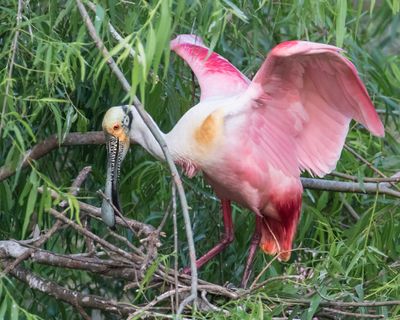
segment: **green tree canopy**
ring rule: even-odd
[[[120,225],[117,229],[118,238],[102,223],[80,210],[78,200],[99,208],[102,200],[97,191],[104,187],[106,152],[100,133],[87,134],[101,130],[102,117],[110,106],[130,103],[135,93],[163,131],[169,131],[186,110],[198,102],[199,91],[188,67],[169,48],[169,41],[177,34],[194,33],[202,37],[207,45],[225,57],[251,79],[270,50],[281,41],[298,39],[327,43],[343,47],[346,55],[356,66],[385,125],[385,138],[377,139],[356,123],[352,124],[336,173],[325,179],[353,181],[362,189],[371,177],[373,183],[400,171],[400,135],[398,130],[400,86],[400,5],[398,0],[376,1],[246,1],[213,0],[197,1],[171,0],[145,1],[100,0],[92,6],[84,1],[97,32],[132,86],[131,92],[126,94],[88,33],[75,1],[3,0],[0,4],[0,204],[0,241],[0,269],[4,271],[18,254],[7,252],[5,241],[35,239],[53,228],[57,220],[51,213],[55,208],[76,224],[128,252],[141,245],[137,233]],[[295,315],[308,320],[315,314],[321,317],[346,317],[345,312],[392,317],[399,313],[400,281],[400,220],[398,179],[382,186],[390,189],[393,195],[330,192],[307,189],[303,196],[303,213],[296,237],[292,259],[287,263],[281,263],[261,253],[257,254],[254,272],[265,285],[251,293],[232,299],[222,294],[208,295],[210,301],[237,319]],[[146,268],[138,285],[131,277],[95,271],[95,258],[126,263],[110,249],[84,236],[78,230],[59,223],[54,234],[37,249],[32,242],[19,242],[25,249],[33,246],[35,252],[0,278],[0,319],[78,319],[89,314],[95,319],[98,309],[68,304],[61,297],[34,286],[34,275],[82,295],[95,295],[133,307],[123,314],[129,314],[171,288],[155,278],[158,265],[174,267],[174,236],[173,219],[168,216],[163,229],[162,245],[153,256],[147,246]],[[150,156],[139,146],[134,146],[122,166],[120,193],[124,216],[158,228],[166,212],[171,211],[171,176],[167,167]],[[242,207],[234,206],[235,241],[229,248],[199,271],[200,278],[216,284],[240,283],[254,222],[254,216]],[[218,201],[200,176],[193,179],[183,178],[190,209],[196,250],[199,256],[217,243],[222,233]],[[49,264],[49,252],[71,259],[72,255],[90,258],[91,270],[77,270],[67,263],[62,267]],[[178,204],[179,268],[188,264],[188,251],[180,209]],[[81,169],[90,165],[92,169],[76,197],[69,192],[71,185]],[[209,315],[200,306],[195,317],[225,318],[226,314],[219,312]],[[171,314],[171,302],[167,299],[153,312]],[[120,318],[119,314],[102,310],[107,319]],[[361,305],[366,301],[379,301],[381,305]],[[114,27],[122,39],[117,40],[109,25]],[[63,210],[58,206],[63,198],[68,204]],[[51,197],[51,189],[60,195],[58,199]]]

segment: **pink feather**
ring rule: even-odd
[[[216,53],[209,50],[204,44],[200,37],[193,35],[180,35],[171,42],[170,47],[187,62],[198,79],[201,90],[201,100],[205,100],[211,98],[238,94],[246,90],[250,82],[249,80],[226,59]]]
[[[271,255],[277,253],[281,259],[286,260],[290,257],[292,241],[300,214],[302,188],[300,180],[301,171],[306,170],[321,177],[333,170],[340,156],[351,119],[358,121],[376,136],[384,136],[384,129],[367,92],[353,64],[341,54],[341,49],[328,45],[302,41],[290,41],[279,44],[272,50],[251,82],[224,58],[206,48],[201,39],[193,35],[181,35],[171,42],[171,48],[188,63],[197,77],[201,88],[201,108],[207,108],[208,99],[219,99],[218,104],[225,112],[223,138],[224,143],[206,164],[200,167],[220,198],[235,201],[263,217],[260,247]],[[233,103],[231,96],[238,96]]]

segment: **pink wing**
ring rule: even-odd
[[[201,100],[217,97],[223,97],[235,95],[245,91],[251,82],[226,59],[214,52],[211,52],[204,44],[201,38],[197,36],[189,34],[190,35],[180,35],[171,41],[170,48],[174,51],[187,62],[195,74],[199,82],[201,90]]]
[[[271,52],[255,76],[246,94],[252,97],[250,104],[242,107],[246,119],[243,140],[257,145],[258,152],[263,153],[262,157],[274,167],[286,174],[298,175],[300,170],[306,170],[320,177],[334,169],[339,158],[348,129],[349,123],[353,117],[375,135],[384,136],[384,129],[365,88],[359,77],[353,64],[339,53],[342,50],[333,46],[301,41],[289,41],[276,46]]]

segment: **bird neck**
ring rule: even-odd
[[[195,164],[185,152],[185,148],[182,148],[183,143],[181,135],[177,135],[174,129],[170,132],[166,134],[160,131],[160,129],[155,125],[158,135],[163,139],[167,146],[173,161],[180,166],[181,166],[185,174],[190,177],[194,176],[198,172],[199,168]],[[139,144],[154,157],[165,162],[165,157],[160,144],[154,136],[143,120],[139,120],[136,124],[138,129],[131,132],[131,139]],[[149,114],[146,114],[147,119],[155,124],[155,123]]]
[[[149,129],[146,126],[146,130],[143,133],[143,139],[142,141],[138,141],[150,154],[159,160],[161,160],[165,161],[165,157],[159,142],[157,140]],[[166,135],[156,126],[159,136],[163,138],[164,142],[166,139]]]

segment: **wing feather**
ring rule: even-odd
[[[375,110],[364,85],[361,81],[353,64],[340,54],[341,49],[332,46],[302,41],[291,41],[279,45],[273,49],[255,76],[246,94],[250,99],[250,103],[242,105],[237,112],[246,114],[245,126],[249,128],[255,127],[242,137],[243,141],[255,141],[254,147],[259,148],[264,152],[263,157],[275,167],[286,174],[297,175],[299,170],[306,170],[321,177],[333,170],[340,156],[351,119],[357,120],[376,136],[384,136],[384,128]],[[265,137],[260,144],[257,136]]]
[[[201,38],[197,36],[188,34],[190,35],[180,35],[171,41],[170,48],[174,51],[187,62],[198,79],[201,90],[201,101],[216,97],[228,97],[233,95],[237,95],[243,92],[248,88],[250,81],[226,59],[211,50],[205,46]]]

